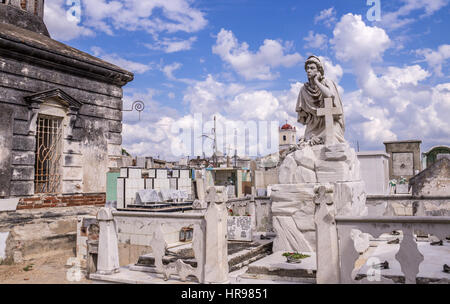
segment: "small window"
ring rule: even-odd
[[[283,139],[283,141],[286,141],[287,138],[284,134]]]
[[[61,154],[62,119],[48,116],[39,116],[37,123],[36,142],[35,175],[35,193],[57,193],[60,189],[61,176],[60,172]]]

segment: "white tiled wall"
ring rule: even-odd
[[[189,171],[191,170],[180,170],[180,178],[183,179],[187,179],[191,178],[189,176]]]
[[[157,169],[156,176],[157,179],[167,179],[167,170],[161,169]]]

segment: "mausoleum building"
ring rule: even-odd
[[[403,141],[394,141],[384,142],[386,153],[390,155],[389,162],[389,179],[396,179],[405,178],[409,180],[412,177],[417,174],[422,170],[421,166],[420,151],[421,140],[407,140]]]
[[[133,80],[133,74],[112,64],[52,39],[44,23],[44,0],[1,0],[0,5],[0,210],[3,202],[17,201],[17,209],[94,204],[104,204],[106,187],[106,174],[110,168],[120,166],[122,137],[122,87]]]

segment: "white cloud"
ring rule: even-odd
[[[144,64],[137,62],[131,61],[123,58],[116,54],[108,54],[103,51],[100,47],[94,47],[90,48],[95,56],[101,58],[101,59],[116,65],[124,69],[138,74],[142,74],[152,69],[152,64]]]
[[[309,31],[308,36],[303,39],[307,42],[304,47],[307,48],[323,49],[327,48],[327,42],[328,38],[326,35],[317,33],[315,35],[313,31]]]
[[[346,122],[346,139],[353,144],[358,140],[364,149],[380,149],[384,140],[400,140],[416,138],[427,140],[427,144],[441,144],[448,141],[450,129],[448,119],[450,103],[449,85],[439,85],[435,87],[422,83],[431,76],[430,72],[417,65],[393,66],[381,67],[375,65],[382,60],[384,53],[391,44],[391,40],[384,30],[375,26],[368,26],[362,21],[361,17],[347,14],[337,23],[333,32],[335,36],[331,40],[337,59],[350,63],[351,71],[355,76],[359,89],[342,95],[343,99]],[[443,47],[434,53],[429,50],[422,50],[417,52],[432,62],[431,67],[436,67],[439,72],[439,66],[443,64],[446,51]],[[336,69],[338,78],[342,73],[340,67]],[[325,70],[334,70],[326,65]]]
[[[204,81],[198,81],[187,89],[184,95],[183,101],[188,104],[189,104],[191,113],[197,113],[201,112],[207,115],[211,115],[212,113],[219,112],[224,108],[228,100],[244,90],[243,86],[235,84],[225,84],[218,81],[211,75],[208,75]]]
[[[272,93],[264,90],[261,91],[258,91],[242,93],[236,96],[232,101],[228,103],[227,112],[233,116],[237,116],[245,120],[265,120],[273,114],[278,109],[279,105],[278,99],[274,97]]]
[[[66,5],[66,1],[62,0],[55,0],[51,1],[46,1],[45,14],[45,20],[50,32],[55,39],[68,41],[83,36],[90,36],[94,35],[94,31],[100,31],[113,36],[117,30],[137,31],[142,30],[152,34],[157,41],[160,33],[166,33],[170,34],[178,32],[194,33],[204,28],[207,24],[204,13],[197,9],[192,7],[190,0],[173,0],[169,1],[161,0],[148,0],[144,1],[136,0],[123,0],[119,1],[97,0],[81,0],[81,23],[77,25],[76,21],[71,21],[65,18],[66,14],[70,7]],[[182,49],[186,49],[192,38],[185,41],[178,41],[162,40],[162,46],[169,52],[174,52]]]
[[[414,65],[412,66],[407,66],[403,68],[393,67],[388,67],[387,73],[380,78],[387,84],[385,85],[393,89],[398,89],[403,85],[410,84],[416,86],[421,81],[425,79],[431,75],[428,71],[424,70],[418,65]]]
[[[64,7],[65,0],[55,0],[53,1],[45,1],[45,9],[44,20],[52,38],[56,40],[67,41],[80,37],[85,36],[93,36],[96,34],[92,30],[80,24],[74,19],[70,20],[65,16],[67,11]]]
[[[191,7],[189,0],[173,0],[169,1],[153,0],[140,1],[136,0],[111,1],[101,0],[83,0],[83,5],[85,9],[86,20],[86,24],[109,34],[113,33],[113,29],[138,30],[144,30],[152,34],[156,34],[162,32],[174,33],[180,31],[191,33],[203,29],[207,23],[203,13],[197,9]],[[161,16],[156,13],[160,12]]]
[[[163,72],[169,80],[176,80],[176,78],[173,74],[173,72],[177,70],[182,67],[182,64],[177,62],[175,62],[169,65],[164,66],[162,69]]]
[[[182,64],[178,62],[174,62],[174,63],[166,65],[161,68],[161,70],[168,79],[172,81],[176,81],[188,84],[191,84],[195,82],[194,80],[186,78],[177,78],[174,74],[174,72],[178,70],[183,66]]]
[[[390,39],[383,29],[376,27],[366,26],[360,15],[346,14],[341,19],[333,30],[334,37],[329,41],[333,44],[337,59],[344,61],[363,62],[368,62],[368,63],[381,60],[383,53],[390,45]]]
[[[410,17],[409,19],[408,16],[414,11],[424,11],[424,14],[420,16],[421,18],[432,15],[435,12],[446,6],[450,2],[447,0],[401,0],[404,4],[397,10],[395,12],[383,13],[381,18],[380,25],[391,30],[394,30],[405,26],[416,21],[416,18]]]
[[[124,112],[122,139],[123,137],[123,146],[127,151],[133,155],[148,156],[167,158],[173,158],[169,149],[172,139],[171,127],[181,116],[177,110],[163,105],[155,99],[159,94],[159,90],[149,89],[143,92],[132,89],[126,89],[124,92],[124,109],[131,109],[132,101],[139,100],[144,101],[145,107],[144,112],[141,113],[141,120],[139,120],[139,116],[135,111],[129,112]]]
[[[175,39],[164,38],[161,42],[161,40],[158,41],[154,44],[144,44],[146,47],[152,50],[161,50],[165,52],[166,53],[173,53],[181,51],[189,50],[191,49],[193,44],[197,39],[197,37],[191,37],[191,38],[184,40],[173,38]]]
[[[344,110],[347,128],[346,137],[351,142],[359,141],[367,149],[371,147],[378,150],[384,140],[402,140],[415,138],[426,139],[430,144],[432,140],[436,144],[444,142],[448,132],[442,129],[438,132],[439,128],[448,127],[447,116],[450,112],[445,104],[445,97],[449,97],[448,92],[443,94],[446,88],[438,86],[432,87],[420,83],[429,77],[430,73],[417,65],[401,67],[389,67],[384,70],[379,77],[375,75],[374,83],[378,86],[368,89],[363,88],[343,95]],[[434,138],[428,138],[430,129],[435,129]],[[431,92],[435,94],[434,99]]]
[[[417,54],[423,56],[425,61],[428,63],[429,67],[433,69],[435,74],[438,76],[445,76],[442,72],[442,68],[443,66],[450,57],[450,47],[450,44],[440,45],[436,52],[430,49],[421,49],[416,51]]]
[[[302,57],[299,53],[289,54],[285,54],[289,49],[289,44],[284,46],[278,41],[266,39],[263,44],[256,53],[250,51],[247,42],[239,43],[233,33],[222,28],[217,37],[216,43],[213,47],[213,53],[219,55],[223,61],[227,63],[239,74],[247,80],[259,79],[260,80],[271,80],[277,78],[278,74],[273,72],[272,69],[280,66],[291,67],[302,61]]]
[[[364,96],[363,90],[358,90],[342,96],[343,100],[345,120],[346,122],[346,132],[345,136],[348,142],[354,143],[357,141],[364,144],[364,146],[369,147],[379,146],[383,141],[392,140],[397,140],[397,136],[392,130],[394,119],[389,116],[389,111],[385,108],[374,105],[374,99]]]
[[[337,21],[336,16],[336,11],[333,6],[332,8],[325,9],[320,12],[319,15],[315,16],[314,21],[315,24],[322,22],[328,27],[330,27]]]
[[[385,51],[391,44],[391,40],[384,30],[375,26],[367,26],[362,20],[360,15],[347,14],[342,17],[333,30],[334,37],[330,41],[333,46],[337,59],[351,64],[353,68],[353,72],[357,76],[358,86],[371,96],[382,97],[384,93],[378,89],[380,81],[372,67],[372,63],[381,61]]]

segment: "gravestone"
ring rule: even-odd
[[[0,104],[0,186],[0,197],[9,197],[10,193],[10,187],[12,172],[12,162],[11,157],[13,126],[13,120],[12,109],[6,107]]]
[[[412,177],[421,171],[420,148],[421,140],[407,140],[405,141],[396,141],[384,142],[385,147],[387,152],[390,156],[389,163],[389,179],[399,179],[403,177],[407,179]]]
[[[252,216],[228,216],[227,223],[228,241],[252,241]]]
[[[270,193],[272,201],[273,226],[277,235],[273,244],[273,252],[282,251],[312,252],[316,251],[316,243],[317,237],[314,217],[316,209],[314,204],[315,190],[321,186],[331,187],[336,214],[354,216],[367,215],[365,186],[360,176],[360,164],[355,152],[344,138],[345,125],[342,102],[334,82],[323,77],[324,73],[323,66],[318,57],[310,56],[305,64],[305,68],[308,75],[309,82],[302,87],[297,103],[298,121],[306,126],[305,134],[298,144],[285,153],[279,169],[279,184],[272,185]]]

